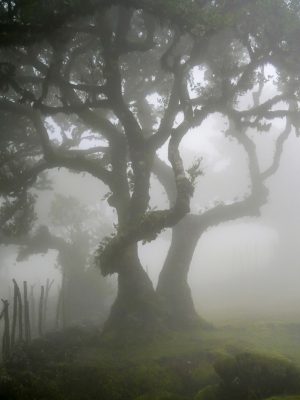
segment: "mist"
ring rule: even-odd
[[[0,392],[3,400],[295,400],[300,399],[300,282],[298,230],[300,223],[299,151],[300,61],[299,52],[300,10],[298,1],[149,0],[141,1],[80,0],[47,2],[6,0],[0,3]]]

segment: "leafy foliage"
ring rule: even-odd
[[[298,112],[299,90],[299,43],[292,37],[298,37],[300,26],[294,3],[275,0],[234,1],[212,0],[90,0],[12,1],[6,0],[0,6],[0,25],[2,33],[0,40],[0,110],[2,111],[5,151],[1,151],[0,180],[3,185],[3,194],[14,196],[18,190],[23,192],[35,184],[40,173],[51,168],[64,167],[74,171],[88,173],[105,184],[109,192],[108,202],[117,212],[116,234],[99,247],[98,257],[103,274],[132,272],[129,249],[136,249],[139,241],[154,240],[163,229],[174,226],[189,213],[193,187],[201,171],[198,160],[186,173],[180,154],[180,144],[184,136],[192,129],[200,127],[205,119],[216,112],[234,122],[237,128],[235,138],[248,146],[251,180],[259,198],[266,198],[259,167],[253,149],[254,144],[247,140],[246,129],[267,130],[272,126],[267,121],[285,117],[290,128],[299,124]],[[167,209],[149,211],[150,179],[158,151],[167,144],[174,196]],[[69,230],[70,242],[84,243],[82,236],[85,226],[79,221],[80,207],[69,199],[65,200],[71,207],[61,212],[65,199],[58,199],[53,211],[54,222],[66,225],[73,217],[73,227]],[[267,84],[268,77],[262,72],[265,65],[273,65],[280,79],[276,86],[277,94],[266,101],[260,101],[260,96],[244,109],[239,106],[259,87]],[[146,287],[150,297],[154,297],[153,287],[135,257],[136,269],[145,280],[135,292],[139,295]],[[221,220],[215,217],[223,207],[215,207],[210,214],[212,223]],[[148,297],[143,295],[136,303],[143,321],[143,316],[138,303]],[[201,83],[196,78],[197,72],[205,72]],[[245,206],[245,202],[238,205],[240,215]],[[71,263],[65,251],[63,259]],[[127,290],[129,298],[133,291]],[[118,282],[127,282],[128,277]]]
[[[36,219],[36,215],[34,207],[36,198],[33,194],[22,192],[13,197],[5,197],[2,202],[0,210],[0,221],[2,234],[7,236],[16,238],[20,236],[26,235],[31,229]]]
[[[194,187],[195,185],[197,180],[203,173],[202,169],[200,168],[202,160],[200,157],[193,162],[193,164],[187,169],[187,173],[191,182]]]

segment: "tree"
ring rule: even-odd
[[[51,249],[57,251],[57,265],[61,271],[62,278],[60,298],[61,304],[61,322],[64,327],[85,321],[101,322],[101,313],[105,314],[110,295],[111,289],[94,267],[91,255],[100,239],[110,231],[108,223],[96,209],[86,207],[75,198],[56,194],[51,204],[49,215],[49,226],[40,226],[32,233],[17,241],[21,246],[18,256],[18,261],[23,260],[34,254],[45,254]]]
[[[248,156],[251,187],[251,192],[246,195],[244,200],[227,204],[219,204],[215,207],[197,215],[189,214],[178,224],[173,229],[172,242],[158,281],[157,292],[164,301],[167,308],[170,322],[174,326],[189,326],[199,322],[199,317],[196,313],[187,280],[188,270],[198,241],[207,228],[231,219],[235,219],[244,216],[259,216],[260,208],[267,200],[267,190],[263,183],[278,169],[283,146],[294,126],[297,130],[296,112],[298,108],[298,98],[297,89],[287,102],[290,113],[278,112],[278,116],[286,119],[285,127],[277,139],[272,163],[265,171],[260,172],[259,165],[255,152],[255,145],[246,134],[248,128],[254,128],[258,131],[272,131],[272,124],[260,126],[259,121],[275,116],[277,112],[265,113],[265,109],[252,123],[249,118],[256,116],[255,108],[260,108],[259,103],[265,84],[269,82],[265,72],[265,66],[273,65],[279,75],[277,83],[278,89],[287,93],[293,81],[297,87],[298,76],[294,69],[300,63],[295,54],[297,47],[294,42],[295,34],[300,29],[294,25],[292,29],[287,23],[287,14],[283,13],[284,2],[277,2],[277,15],[269,7],[267,1],[260,10],[258,4],[254,4],[256,17],[261,18],[266,18],[265,31],[268,40],[268,45],[258,31],[253,36],[242,33],[241,41],[245,44],[251,62],[258,63],[257,76],[258,90],[253,92],[252,110],[247,110],[244,116],[248,121],[237,120],[235,115],[229,115],[229,128],[227,133],[242,145]],[[217,78],[219,66],[216,62],[221,64],[219,54],[223,52],[224,41],[220,41],[220,45],[215,43],[207,44],[204,58],[210,74]],[[168,167],[160,160],[156,160],[155,173],[166,189],[169,199],[172,202],[174,192],[170,183]],[[272,26],[279,13],[282,17],[279,30],[277,24]],[[299,5],[291,4],[291,11],[299,13]],[[212,51],[217,53],[217,58],[211,55]],[[272,49],[270,56],[269,45]],[[235,132],[238,126],[239,132]],[[285,35],[286,41],[282,40]],[[289,43],[289,47],[284,45]],[[240,53],[241,58],[244,53]],[[281,70],[283,65],[285,70]]]
[[[246,217],[259,217],[260,209],[268,200],[268,190],[264,185],[265,181],[277,171],[284,143],[287,139],[292,129],[290,122],[287,122],[285,129],[277,138],[272,164],[264,171],[260,172],[259,163],[256,154],[255,145],[245,132],[236,132],[232,126],[227,133],[242,145],[248,157],[251,191],[245,195],[244,199],[227,204],[220,203],[210,209],[197,214],[189,214],[172,229],[172,237],[171,244],[158,281],[157,292],[163,301],[167,310],[169,324],[174,327],[193,326],[201,321],[195,309],[190,289],[187,281],[189,269],[196,247],[203,233],[209,228],[230,220]],[[162,184],[168,188],[170,184],[170,170],[161,160],[157,160],[155,171]],[[172,201],[172,192],[168,190],[170,201]]]
[[[92,1],[56,1],[41,3],[34,1],[24,3],[7,0],[0,8],[1,50],[1,92],[0,107],[7,122],[13,115],[14,135],[4,129],[15,156],[22,165],[22,175],[16,179],[11,179],[9,194],[30,186],[41,172],[51,168],[62,167],[91,174],[109,187],[108,203],[117,211],[118,221],[115,235],[100,245],[97,260],[104,275],[118,273],[118,295],[107,324],[107,329],[156,329],[164,320],[165,314],[151,283],[138,258],[137,243],[142,240],[152,240],[165,228],[175,226],[189,211],[193,187],[185,172],[179,151],[180,141],[189,130],[200,125],[206,117],[216,112],[222,113],[235,123],[240,140],[248,140],[242,133],[245,127],[255,127],[259,130],[266,129],[266,120],[289,115],[296,125],[296,111],[280,107],[282,103],[297,100],[297,92],[295,67],[299,60],[297,53],[292,51],[296,45],[286,46],[287,41],[298,29],[298,17],[284,1],[174,1]],[[158,149],[168,145],[168,157],[172,170],[172,178],[175,194],[169,209],[149,211],[150,178]],[[255,89],[261,75],[260,68],[268,63],[275,66],[280,76],[278,91],[273,97],[247,109],[239,109],[239,103],[242,98]],[[196,84],[197,70],[205,71],[206,85]],[[22,120],[26,129],[17,132],[16,124]],[[152,106],[149,98],[154,95],[160,100]],[[82,146],[88,139],[90,144],[87,149]],[[287,61],[286,54],[293,56],[293,61]],[[26,148],[19,147],[26,137]],[[274,18],[277,22],[274,42]],[[34,144],[32,150],[27,146],[31,140]],[[13,163],[11,156],[5,165]]]

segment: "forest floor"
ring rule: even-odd
[[[257,399],[288,400],[300,400],[300,324],[273,322],[254,322],[239,324],[230,324],[215,328],[199,328],[188,331],[176,331],[152,340],[118,342],[101,339],[99,332],[95,329],[72,328],[65,332],[48,334],[45,338],[36,340],[28,347],[21,346],[13,355],[9,363],[0,370],[0,400],[187,400],[253,400]]]

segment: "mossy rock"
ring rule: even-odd
[[[296,366],[288,360],[284,358],[252,353],[240,353],[235,356],[220,360],[215,363],[215,369],[222,381],[220,387],[222,391],[222,398],[231,400],[236,399],[244,399],[259,398],[290,393],[291,394],[299,392],[300,386],[300,373]]]
[[[198,392],[194,399],[195,400],[218,400],[219,398],[219,387],[216,385],[210,385],[212,386],[208,386]]]

